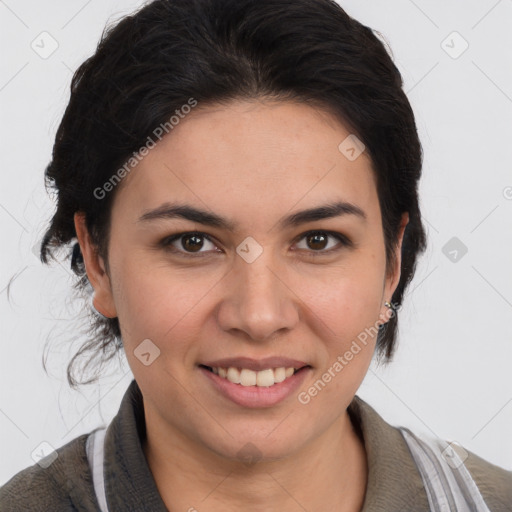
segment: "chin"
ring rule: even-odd
[[[203,440],[203,444],[217,456],[231,462],[240,462],[245,465],[251,466],[259,462],[271,462],[281,460],[290,456],[308,442],[302,425],[301,432],[290,431],[289,425],[285,425],[286,421],[279,425],[279,420],[269,423],[267,428],[260,428],[256,431],[252,429],[243,429],[243,432],[235,433],[233,428],[226,426],[226,430],[232,435],[225,434],[219,439],[215,440],[210,437]]]

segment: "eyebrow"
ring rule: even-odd
[[[181,218],[212,227],[224,229],[233,232],[236,230],[236,224],[229,220],[214,213],[203,210],[186,204],[165,203],[154,209],[146,211],[136,222],[143,222],[155,220]],[[352,215],[364,221],[367,221],[367,214],[359,207],[349,202],[341,201],[331,203],[296,212],[280,220],[277,224],[281,229],[298,226],[305,223],[347,215]]]

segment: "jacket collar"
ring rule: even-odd
[[[159,493],[142,448],[142,441],[146,436],[144,410],[142,394],[134,379],[130,384],[122,400],[118,413],[112,421],[107,430],[105,440],[105,452],[104,467],[105,489],[108,507],[110,511],[125,510],[164,512],[168,511]]]
[[[429,510],[428,501],[420,474],[415,464],[408,447],[399,430],[389,424],[368,404],[356,395],[349,406],[348,411],[354,425],[360,432],[364,441],[368,465],[368,479],[365,499],[362,512],[375,512],[384,510],[403,511]]]

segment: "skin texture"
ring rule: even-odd
[[[201,362],[227,357],[245,356],[256,359],[272,356],[287,356],[307,362],[312,367],[299,391],[305,391],[348,350],[359,333],[386,320],[386,305],[399,281],[401,242],[408,215],[404,213],[396,254],[396,265],[387,274],[381,214],[370,159],[365,152],[351,162],[337,147],[351,133],[330,115],[305,104],[257,100],[196,108],[157,145],[120,184],[113,205],[107,268],[91,242],[81,214],[75,214],[75,224],[88,275],[95,292],[94,305],[106,316],[119,318],[127,359],[144,397],[147,437],[143,447],[162,498],[170,510],[323,511],[356,511],[362,508],[367,479],[365,447],[355,432],[346,410],[367,372],[374,351],[376,338],[369,338],[362,350],[307,404],[299,403],[296,392],[271,408],[249,408],[235,404],[216,391],[197,365]],[[174,200],[211,211],[237,224],[234,233],[183,219],[137,220],[147,211]],[[366,221],[352,214],[281,229],[277,222],[288,214],[340,200],[358,205],[367,215]],[[248,264],[235,250],[250,235],[264,250],[256,260]],[[146,338],[160,349],[160,355],[147,367],[133,353]],[[196,230],[212,237],[191,245],[182,237],[166,249],[161,243],[167,236]],[[304,236],[310,230],[337,231],[355,244],[347,247],[332,237],[316,241]],[[249,442],[258,449],[258,463],[247,464],[236,454]]]

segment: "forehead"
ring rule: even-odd
[[[179,122],[140,162],[124,181],[118,193],[122,204],[130,204],[133,215],[177,199],[233,217],[246,213],[249,218],[254,214],[267,215],[292,209],[296,205],[300,209],[341,200],[357,204],[370,215],[378,208],[374,174],[369,157],[365,151],[356,158],[348,158],[344,147],[352,141],[350,131],[330,114],[302,103],[257,101],[234,101],[226,105],[199,106]]]

